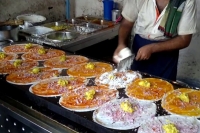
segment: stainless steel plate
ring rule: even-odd
[[[105,28],[109,26],[104,25],[100,25],[91,23],[81,23],[81,24],[74,26],[74,30],[80,33],[81,34],[86,34],[94,32]]]
[[[47,33],[50,32],[55,31],[53,29],[41,26],[35,26],[31,27],[26,28],[28,29],[23,29],[18,32],[23,33],[33,36],[39,36]]]
[[[61,30],[65,30],[71,28],[69,27],[73,27],[72,26],[63,21],[59,21],[57,22],[47,23],[43,25],[42,26],[50,28],[56,31]]]
[[[79,33],[75,32],[71,32],[69,31],[65,32],[59,31],[61,32],[53,32],[46,35],[46,39],[50,40],[54,42],[60,42],[69,41],[78,37],[79,35]]]

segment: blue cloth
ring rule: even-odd
[[[136,70],[156,76],[166,79],[172,80],[174,81],[176,80],[177,70],[178,60],[179,54],[179,50],[175,50],[173,51],[165,52],[153,53],[149,59],[149,60],[138,61],[134,60],[132,65],[131,68],[132,70]],[[137,53],[139,49],[140,48],[144,46],[153,43],[158,42],[160,41],[154,41],[145,39],[136,34],[134,38],[132,49],[132,52],[136,54],[138,54]]]

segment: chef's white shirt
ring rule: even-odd
[[[158,28],[160,24],[166,10],[167,5],[159,15],[158,10],[158,9],[156,5],[156,0],[127,0],[123,8],[122,14],[125,19],[131,22],[135,22],[134,29],[134,33],[139,35],[144,38],[152,40],[164,40],[168,39],[164,34],[162,31],[158,30]],[[179,35],[183,35],[192,34],[196,32],[196,24],[197,20],[196,11],[196,4],[195,0],[186,0],[185,6],[183,12],[182,11],[182,16],[178,25],[177,30],[177,34]]]

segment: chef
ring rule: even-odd
[[[192,38],[192,36],[196,31],[196,4],[195,0],[127,0],[124,6],[122,13],[123,19],[120,25],[119,32],[118,46],[115,51],[113,56],[114,62],[118,63],[119,60],[115,60],[121,50],[127,47],[127,41],[133,27],[134,33],[134,38],[132,46],[132,51],[135,55],[135,58],[131,67],[132,70],[136,70],[157,76],[167,79],[172,80],[176,80],[178,60],[179,54],[179,50],[188,47]]]

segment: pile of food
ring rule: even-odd
[[[6,79],[10,84],[24,85],[30,85],[29,92],[37,96],[44,97],[60,97],[58,101],[59,105],[60,106],[68,110],[78,112],[86,112],[90,111],[92,114],[92,119],[94,122],[107,128],[118,130],[133,130],[139,133],[200,133],[200,123],[198,119],[200,116],[200,91],[189,88],[176,88],[169,82],[165,80],[157,78],[145,78],[138,72],[129,70],[121,72],[116,71],[110,63],[93,61],[84,56],[78,55],[69,55],[65,53],[65,51],[54,49],[48,49],[36,44],[26,43],[28,44],[14,44],[9,46],[5,46],[0,54],[0,74],[7,74]],[[159,110],[162,110],[166,112],[166,116],[159,116]]]

